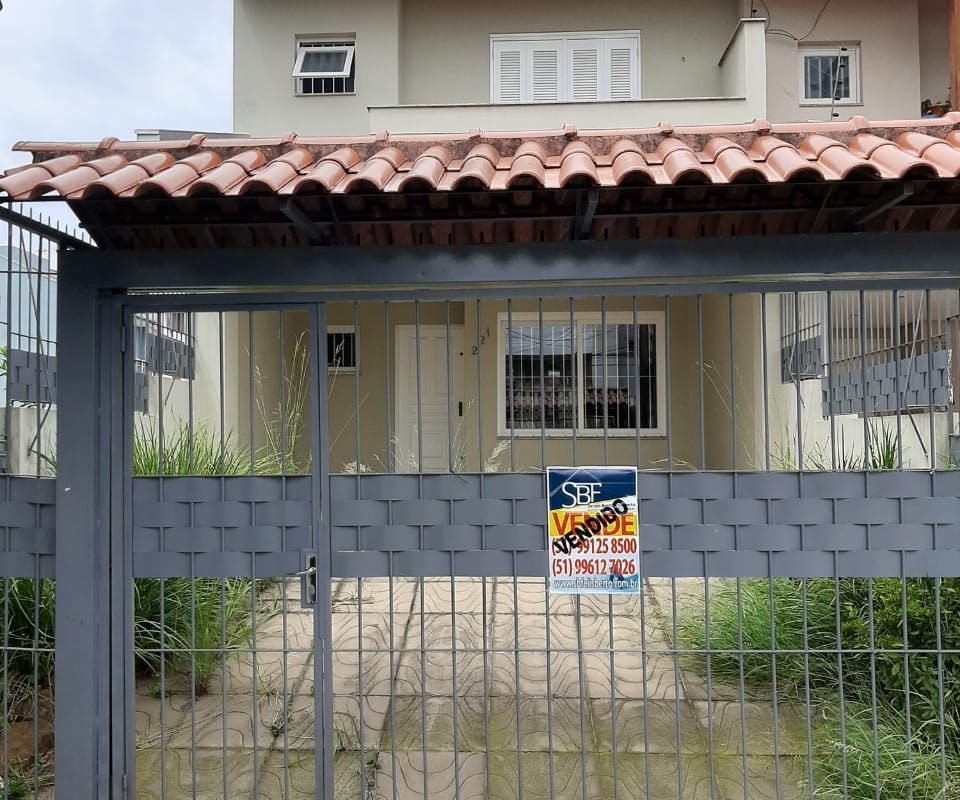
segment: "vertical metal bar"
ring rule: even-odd
[[[312,414],[311,441],[312,451],[315,455],[311,472],[315,521],[313,527],[315,532],[317,604],[314,610],[314,635],[316,644],[314,656],[314,720],[320,725],[315,737],[323,746],[315,760],[315,786],[321,789],[319,795],[326,800],[333,799],[333,762],[334,732],[333,728],[332,625],[330,602],[331,550],[332,545],[329,533],[329,460],[327,423],[328,419],[326,308],[322,302],[311,306],[310,328],[312,332],[311,359]]]
[[[357,577],[358,680],[358,711],[359,779],[360,783],[358,797],[364,798],[367,790],[367,770],[365,749],[365,728],[364,711],[365,695],[363,683],[364,651],[363,630],[363,578]],[[361,362],[361,332],[358,301],[353,301],[354,377],[355,456],[355,485],[356,497],[361,498],[361,466],[362,462],[361,443],[361,402],[360,398]],[[361,550],[361,527],[357,527],[357,550]],[[448,360],[449,358],[449,330],[448,332]],[[449,401],[448,403],[448,431],[449,429]],[[448,401],[450,395],[448,379]]]
[[[425,656],[426,646],[424,580],[421,576],[418,581],[420,638],[419,648],[421,685],[420,697],[421,701],[422,781],[424,800],[429,794],[428,784],[427,739],[426,680],[426,660]],[[421,360],[421,345],[420,300],[414,300],[415,326],[415,361],[417,428],[417,467],[420,490],[418,494],[422,496],[424,466],[423,461],[422,371]],[[424,550],[423,526],[419,524],[418,529],[420,550]]]
[[[697,294],[697,322],[696,326],[697,338],[697,348],[698,382],[697,386],[698,408],[699,458],[699,470],[706,470],[705,419],[703,341],[703,294]]]
[[[865,296],[862,288],[859,292],[859,348],[861,379],[861,395],[862,401],[864,445],[863,454],[863,470],[871,469],[872,457],[871,436],[869,422],[869,413],[867,399],[866,354],[866,341]]]
[[[190,444],[188,459],[188,474],[193,474],[194,468],[194,453],[195,449],[194,442],[194,371],[188,363],[187,367],[188,375],[187,387],[188,393],[188,436]],[[194,340],[193,333],[193,313],[187,312],[187,359],[191,357],[190,346]]]
[[[448,472],[454,472],[454,448],[456,436],[454,432],[452,412],[452,404],[454,400],[452,381],[452,355],[450,301],[444,301],[445,316],[445,356],[447,405],[446,412],[447,434],[448,468]]]
[[[609,382],[607,356],[606,297],[601,295],[601,338],[602,360],[602,405],[598,396],[598,403],[603,409],[603,464],[608,466],[609,460],[608,452],[609,424]],[[616,771],[616,756],[614,752],[614,768]],[[597,343],[594,339],[594,348]]]
[[[799,365],[799,356],[796,350],[799,338],[799,292],[794,291],[793,295],[794,303],[794,353],[797,359],[797,363],[792,362],[791,371],[794,377],[796,401],[796,428],[798,457],[798,469],[802,472],[804,468],[803,447],[802,410],[801,381]]]
[[[288,422],[287,413],[287,385],[283,310],[277,312],[278,317],[279,377],[279,394],[280,414],[279,429],[277,433],[279,446],[279,473],[283,478],[287,473],[287,426]],[[285,487],[285,482],[281,483]]]
[[[384,378],[385,426],[386,470],[389,474],[395,470],[394,462],[395,444],[393,440],[391,406],[391,367],[390,350],[392,343],[389,314],[389,301],[384,299],[383,305],[384,339],[384,365],[385,373]]]
[[[672,426],[672,380],[671,375],[672,371],[671,356],[671,308],[670,295],[665,295],[664,300],[664,323],[665,331],[664,336],[665,358],[665,415],[666,425],[667,467],[668,472],[672,472],[674,464],[673,451]]]
[[[250,475],[255,474],[256,464],[256,442],[254,421],[255,397],[254,337],[254,314],[251,310],[247,312],[248,328],[247,344],[248,350],[248,404],[249,416],[248,420],[249,454],[250,458],[249,471]],[[257,774],[255,769],[255,780]]]
[[[75,424],[61,426],[57,443],[58,482],[61,487],[56,506],[56,655],[55,690],[58,718],[55,733],[57,785],[69,788],[74,797],[105,798],[109,795],[109,760],[104,764],[99,746],[101,726],[109,723],[108,698],[101,697],[99,677],[110,670],[109,647],[101,621],[109,618],[109,608],[102,608],[102,591],[108,572],[109,551],[104,526],[99,523],[107,512],[99,507],[106,482],[101,476],[110,459],[110,447],[101,438],[100,420],[117,412],[110,397],[101,397],[101,342],[97,331],[98,307],[95,291],[84,287],[66,257],[59,276],[58,351],[62,359],[58,372],[58,407],[63,419],[71,419]]]
[[[900,298],[898,289],[892,289],[893,311],[894,362],[895,370],[896,396],[897,457],[897,468],[902,471],[904,466],[902,411],[902,403],[904,387],[901,386],[900,367],[901,360],[900,351],[900,317],[899,310]]]
[[[507,297],[507,304],[506,356],[508,373],[506,398],[508,415],[507,417],[510,453],[510,472],[516,472],[515,439],[515,431],[516,421],[515,417],[516,401],[516,390],[514,378],[512,344],[513,340],[513,323],[512,298]]]
[[[5,344],[8,360],[12,351],[13,323],[13,278],[14,274],[13,253],[13,222],[7,222],[7,269],[6,280],[7,284],[6,311],[6,329]],[[10,400],[9,394],[10,388],[9,369],[4,378],[4,405],[8,407],[4,415],[4,445],[5,451],[3,455],[6,463],[2,465],[7,472],[12,472],[13,467],[11,453],[12,440],[11,436],[12,416],[9,410]]]
[[[826,299],[827,317],[825,335],[828,391],[827,396],[830,430],[830,437],[831,469],[835,471],[837,467],[837,455],[836,422],[833,385],[834,368],[833,347],[833,318],[832,291],[826,291]]]
[[[926,336],[927,340],[927,380],[929,431],[929,457],[930,461],[929,466],[931,471],[936,470],[936,431],[934,407],[933,354],[932,320],[933,312],[931,301],[931,290],[927,288],[924,295],[927,314]]]
[[[574,299],[571,295],[568,306],[570,333],[571,365],[573,384],[573,412],[571,416],[571,426],[572,462],[574,466],[578,466],[577,453],[577,438],[578,426],[584,424],[584,405],[582,399],[582,392],[583,382],[580,375],[580,368],[579,353],[580,347],[574,308]],[[545,468],[545,463],[542,457],[541,466]]]
[[[539,357],[539,418],[540,448],[540,461],[542,470],[546,468],[545,447],[545,431],[546,427],[545,404],[546,383],[544,353],[545,345],[544,336],[543,297],[538,297],[538,335]]]

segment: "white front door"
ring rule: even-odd
[[[450,436],[454,437],[452,458],[455,466],[458,458],[456,433],[462,420],[463,326],[450,326],[450,344],[447,348],[447,325],[419,325],[419,394],[417,380],[418,372],[417,327],[413,325],[397,325],[396,330],[396,395],[395,400],[396,470],[408,472],[446,472],[450,470],[451,452]],[[450,369],[449,385],[453,395],[448,397],[448,360]]]

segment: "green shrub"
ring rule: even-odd
[[[0,644],[8,646],[7,663],[10,674],[32,678],[35,670],[42,681],[52,674],[55,618],[54,581],[17,578],[0,579],[0,626],[6,620],[6,626],[3,634],[5,641],[0,640]]]
[[[846,657],[846,668],[850,677],[848,692],[867,701],[864,695],[871,685],[872,671],[875,675],[877,696],[888,706],[899,714],[906,714],[906,700],[909,695],[911,726],[933,744],[939,741],[939,727],[930,723],[940,719],[940,687],[942,677],[945,737],[955,750],[960,751],[960,628],[960,579],[940,580],[939,644],[945,651],[938,661],[937,579],[910,579],[905,582],[888,578],[873,580],[872,605],[874,636],[873,647],[877,650],[903,650],[905,638],[908,650],[930,651],[926,653],[911,653],[906,660],[901,652],[880,652],[871,658],[869,652]],[[868,581],[846,581],[842,595],[844,647],[866,651],[871,650],[870,631],[871,596]],[[903,627],[905,601],[906,605],[906,632]]]

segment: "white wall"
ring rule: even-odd
[[[919,117],[921,100],[918,15],[917,0],[835,0],[827,8],[819,23],[806,40],[806,44],[846,42],[861,43],[862,103],[855,106],[844,105],[836,109],[842,120],[858,113],[872,120],[910,119]],[[793,38],[768,33],[767,46],[768,68],[768,114],[771,121],[829,121],[831,108],[799,105],[799,65],[798,44]],[[771,29],[781,29],[799,37],[808,33],[823,3],[818,0],[767,0]]]
[[[948,5],[947,0],[919,0],[919,48],[920,70],[920,100],[929,99],[935,103],[949,98],[950,77],[949,72],[949,38],[947,25]]]
[[[288,131],[309,135],[355,135],[368,133],[367,105],[395,105],[398,99],[399,0],[274,0],[236,0],[234,22],[234,129],[239,132],[272,136]],[[356,94],[345,96],[295,96],[292,72],[298,35],[328,36],[328,35],[356,34]]]

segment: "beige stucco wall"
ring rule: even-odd
[[[399,0],[363,0],[359,3],[348,0],[288,0],[269,2],[265,0],[236,0],[234,22],[234,127],[236,131],[256,135],[272,135],[291,130],[304,134],[355,135],[368,133],[367,105],[394,105],[398,100]],[[356,94],[348,96],[295,96],[292,72],[296,50],[296,36],[318,36],[356,34]]]
[[[655,98],[721,95],[721,79],[718,61],[739,17],[738,0],[713,0],[708,3],[661,3],[654,0],[597,0],[588,4],[577,0],[539,0],[535,2],[496,0],[466,6],[460,3],[438,3],[433,0],[403,0],[401,21],[400,102],[407,104],[490,102],[490,35],[494,33],[532,33],[536,32],[640,29],[641,33],[641,96]]]
[[[917,0],[846,0],[830,4],[805,43],[861,43],[862,103],[854,106],[844,105],[835,109],[842,120],[858,113],[874,120],[907,119],[918,117],[921,103],[918,11]],[[781,35],[768,35],[767,44],[768,72],[768,116],[773,121],[830,120],[830,106],[801,106],[798,99],[800,70],[797,41]],[[771,26],[801,37],[809,31],[822,4],[819,0],[768,0]]]
[[[328,374],[329,431],[329,464],[332,472],[354,471],[358,460],[363,470],[385,471],[391,451],[401,462],[416,454],[397,452],[395,423],[396,379],[395,325],[413,324],[417,316],[412,303],[389,303],[389,336],[386,341],[383,303],[360,303],[357,312],[360,325],[359,374]],[[735,385],[737,468],[755,469],[763,435],[759,423],[759,302],[754,295],[734,298],[734,370],[730,370],[728,299],[724,296],[703,298],[704,365],[704,454],[707,469],[729,469],[732,464],[731,374]],[[502,389],[496,378],[501,359],[496,338],[498,314],[507,313],[506,301],[482,301],[479,306],[474,302],[450,304],[450,324],[464,326],[462,379],[453,383],[454,401],[464,401],[464,418],[453,415],[454,458],[462,471],[511,469],[510,438],[499,434],[497,413]],[[670,363],[670,423],[674,467],[682,470],[701,466],[696,298],[671,298],[669,344],[665,347]],[[668,450],[666,436],[642,436],[608,437],[605,456],[602,436],[577,436],[576,455],[571,435],[546,436],[544,455],[547,464],[634,464],[646,469],[667,469]],[[522,472],[541,469],[540,437],[516,435],[513,440],[513,466]],[[443,303],[420,303],[420,324],[444,324],[446,313]],[[328,305],[328,325],[353,325],[352,305]],[[630,298],[609,298],[606,302],[607,313],[633,313]],[[661,298],[637,298],[637,313],[666,310]],[[544,299],[543,313],[569,313],[569,301]],[[516,299],[511,306],[512,313],[537,312],[537,302]],[[575,301],[574,311],[601,311],[599,298]],[[666,410],[659,409],[666,430]],[[358,453],[356,420],[360,423]]]
[[[920,100],[929,99],[934,102],[940,102],[949,98],[950,77],[949,72],[949,39],[947,23],[948,7],[948,0],[918,0],[919,10]]]

